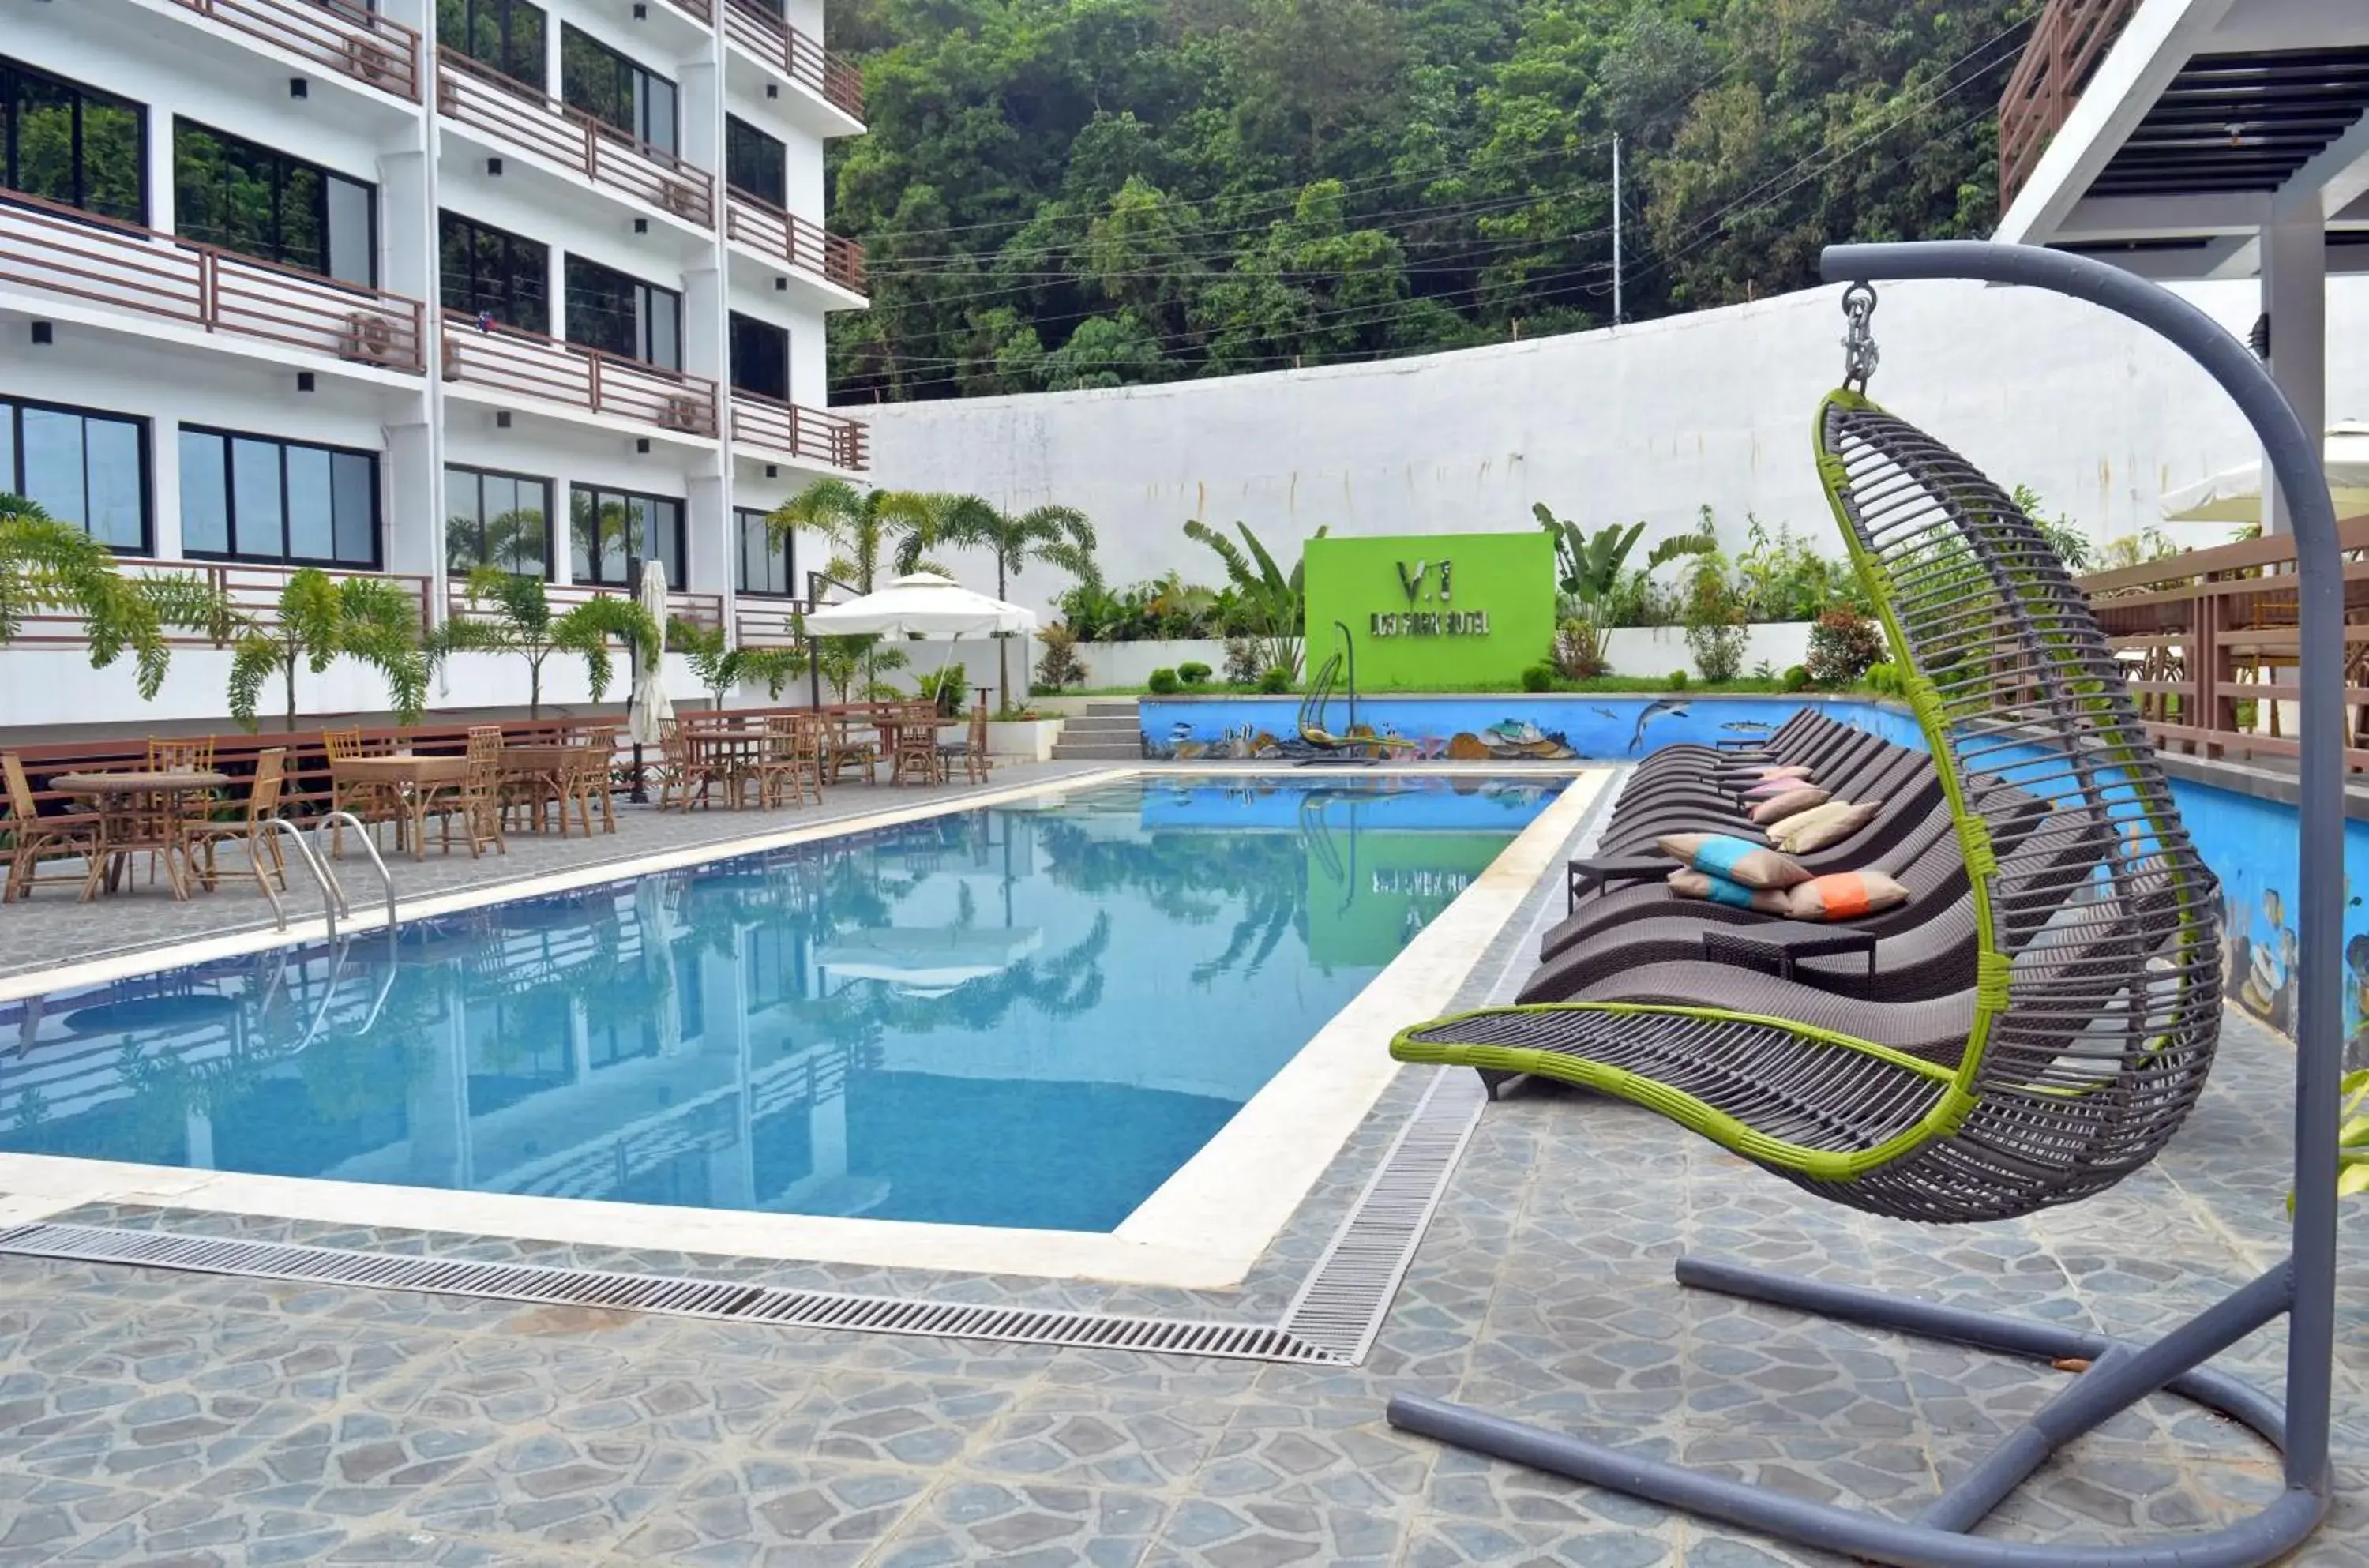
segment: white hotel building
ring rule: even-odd
[[[681,614],[760,642],[783,639],[796,567],[756,520],[817,475],[860,478],[868,464],[864,426],[824,411],[826,315],[864,305],[861,248],[824,230],[824,139],[863,131],[860,77],[821,47],[822,0],[0,0],[0,480],[138,559],[214,572],[242,601],[264,604],[297,567],[391,574],[413,589],[429,623],[481,561],[546,575],[555,604],[625,585],[629,556],[663,560]],[[122,667],[94,675],[67,626],[38,624],[0,658],[0,729],[102,719],[219,717],[223,687],[213,649],[185,649],[155,709],[143,709]],[[519,660],[460,661],[432,702],[443,710],[522,702]],[[369,711],[384,702],[356,671],[307,681],[307,711]]]

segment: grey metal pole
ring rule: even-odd
[[[2289,1486],[2327,1494],[2337,1250],[2337,1139],[2340,1101],[2343,795],[2343,580],[2334,510],[2325,481],[2319,433],[2308,430],[2264,367],[2243,343],[2194,306],[2159,286],[2095,258],[2042,248],[1972,241],[1827,246],[1820,267],[1828,281],[1956,280],[2033,287],[2083,300],[2144,325],[2186,352],[2224,389],[2250,424],[2292,510],[2299,604],[2299,808],[2297,1062],[2295,1139],[2294,1298],[2288,1322],[2285,1472]]]
[[[1624,320],[1623,292],[1623,237],[1621,145],[1619,132],[1612,135],[1612,317],[1614,326],[1620,326]]]

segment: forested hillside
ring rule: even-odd
[[[874,306],[831,325],[835,400],[858,401],[1064,389],[1356,361],[1583,328],[1613,319],[1613,136],[1620,137],[1624,314],[1642,319],[1803,286],[1828,240],[1979,235],[1996,222],[1996,104],[2040,0],[831,0],[830,42],[864,63],[870,134],[833,144],[831,226],[868,245]]]

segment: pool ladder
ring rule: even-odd
[[[289,820],[277,815],[263,818],[258,825],[289,838],[321,889],[328,938],[337,941],[339,915],[351,919],[351,905],[335,872],[306,841],[303,831]],[[392,941],[396,922],[396,898],[388,869],[372,840],[367,827],[352,812],[341,810],[326,815],[315,823],[312,836],[316,839],[326,830],[351,825],[378,876],[383,893],[385,925]],[[260,878],[274,911],[277,930],[285,931],[288,923],[285,910],[279,894],[271,888],[269,876]]]

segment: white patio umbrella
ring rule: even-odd
[[[2164,495],[2159,505],[2163,519],[2173,521],[2260,522],[2262,508],[2261,463],[2258,460],[2222,472]],[[2369,421],[2341,421],[2327,429],[2324,460],[2332,498],[2340,519],[2369,512]]]
[[[663,726],[675,715],[664,681],[663,635],[668,615],[668,585],[664,565],[654,557],[644,562],[636,596],[639,603],[661,632],[659,649],[636,649],[627,728],[629,740],[635,750],[633,799],[647,800],[641,765],[641,748],[663,743]]]
[[[884,587],[847,602],[821,607],[806,614],[804,624],[809,635],[819,636],[875,635],[951,638],[1032,633],[1038,622],[1032,611],[967,589],[941,574],[917,571],[896,578]]]
[[[823,945],[816,954],[815,964],[824,973],[844,980],[869,979],[886,982],[902,993],[925,998],[944,995],[963,984],[995,975],[1041,948],[1042,933],[1037,928],[937,928],[878,927],[853,932],[846,940]]]

